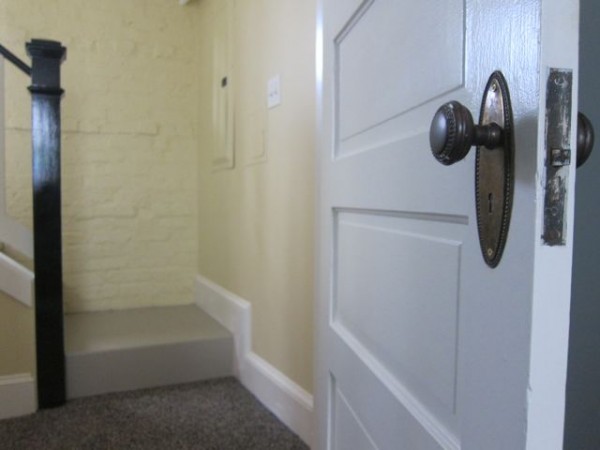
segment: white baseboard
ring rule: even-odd
[[[33,377],[29,374],[16,374],[18,375],[0,376],[0,420],[34,413],[37,409],[36,387]]]
[[[198,306],[205,312],[231,332],[234,336],[235,349],[234,362],[234,369],[235,373],[239,378],[241,367],[246,357],[251,351],[251,307],[250,303],[200,275],[197,275],[196,282],[195,298]]]
[[[265,360],[251,350],[251,304],[247,301],[200,275],[197,275],[195,296],[198,306],[229,330],[234,336],[236,352],[234,366],[238,377],[243,385],[251,392],[273,413],[287,426],[309,445],[313,443],[313,396]]]
[[[313,397],[281,372],[255,353],[251,352],[246,356],[240,379],[244,386],[249,390],[283,422],[307,444],[312,446],[313,440]]]

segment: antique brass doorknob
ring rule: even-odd
[[[432,120],[429,134],[431,151],[436,160],[447,166],[456,163],[465,157],[473,146],[477,146],[475,161],[475,198],[479,238],[483,259],[492,269],[500,263],[507,238],[512,207],[514,175],[514,150],[513,119],[508,84],[500,71],[496,71],[489,77],[482,100],[479,123],[475,124],[469,110],[457,101],[451,101],[439,107]]]
[[[455,100],[440,106],[433,118],[430,129],[430,144],[433,155],[439,162],[445,165],[451,165],[461,160],[466,156],[473,145],[494,149],[503,141],[502,128],[497,124],[493,122],[486,125],[475,125],[470,111],[463,105]]]
[[[588,118],[583,113],[579,112],[578,114],[577,133],[577,159],[576,164],[578,168],[587,161],[592,151],[594,143],[594,131],[593,126]]]

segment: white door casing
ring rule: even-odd
[[[550,68],[571,69],[577,80],[578,0],[478,1],[321,0],[319,10],[317,72],[320,102],[319,195],[319,256],[317,274],[317,369],[316,373],[317,449],[486,449],[561,449],[569,314],[574,166],[570,170],[567,199],[567,245],[551,247],[542,244],[546,76]],[[488,75],[500,69],[509,83],[515,123],[515,191],[511,225],[503,258],[496,270],[483,262],[478,242],[474,194],[474,150],[464,160],[450,167],[439,165],[430,154],[428,139],[430,121],[439,105],[453,99],[468,106],[476,120]],[[577,111],[575,81],[571,124]]]

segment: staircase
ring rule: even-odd
[[[7,303],[16,300],[30,308],[35,317],[36,366],[26,369],[36,373],[38,404],[41,409],[62,405],[66,396],[70,398],[227,376],[233,374],[233,339],[229,332],[193,305],[120,311],[67,314],[63,320],[60,182],[60,101],[63,91],[60,85],[60,66],[67,52],[59,42],[34,39],[25,46],[32,61],[31,68],[0,44],[0,86],[4,86],[4,59],[30,78],[32,103],[33,213],[34,234],[6,214],[4,183],[4,109],[3,92],[0,88],[0,292],[7,295]],[[33,329],[18,332],[33,334]],[[13,320],[5,314],[5,322]]]
[[[232,334],[195,305],[146,308],[130,310],[90,312],[65,314],[66,379],[68,399],[99,394],[196,381],[232,375],[234,346]],[[32,260],[9,246],[0,243],[0,290],[7,294],[13,299],[30,308],[34,306],[34,276]]]
[[[224,376],[233,375],[233,339],[232,334],[194,305],[148,308],[129,310],[67,314],[65,318],[66,369],[67,399],[113,392],[195,381]]]

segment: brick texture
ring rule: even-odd
[[[62,105],[63,137],[62,146],[63,238],[65,301],[67,311],[100,310],[186,303],[192,301],[192,287],[197,264],[197,130],[198,86],[196,78],[199,62],[197,46],[198,5],[179,6],[175,0],[106,0],[83,3],[77,0],[3,0],[0,9],[0,41],[28,62],[23,45],[31,38],[59,39],[67,48],[67,59],[63,65],[63,86],[66,92]],[[31,168],[30,99],[27,89],[28,79],[6,64],[5,73],[7,202],[9,214],[31,227]]]

